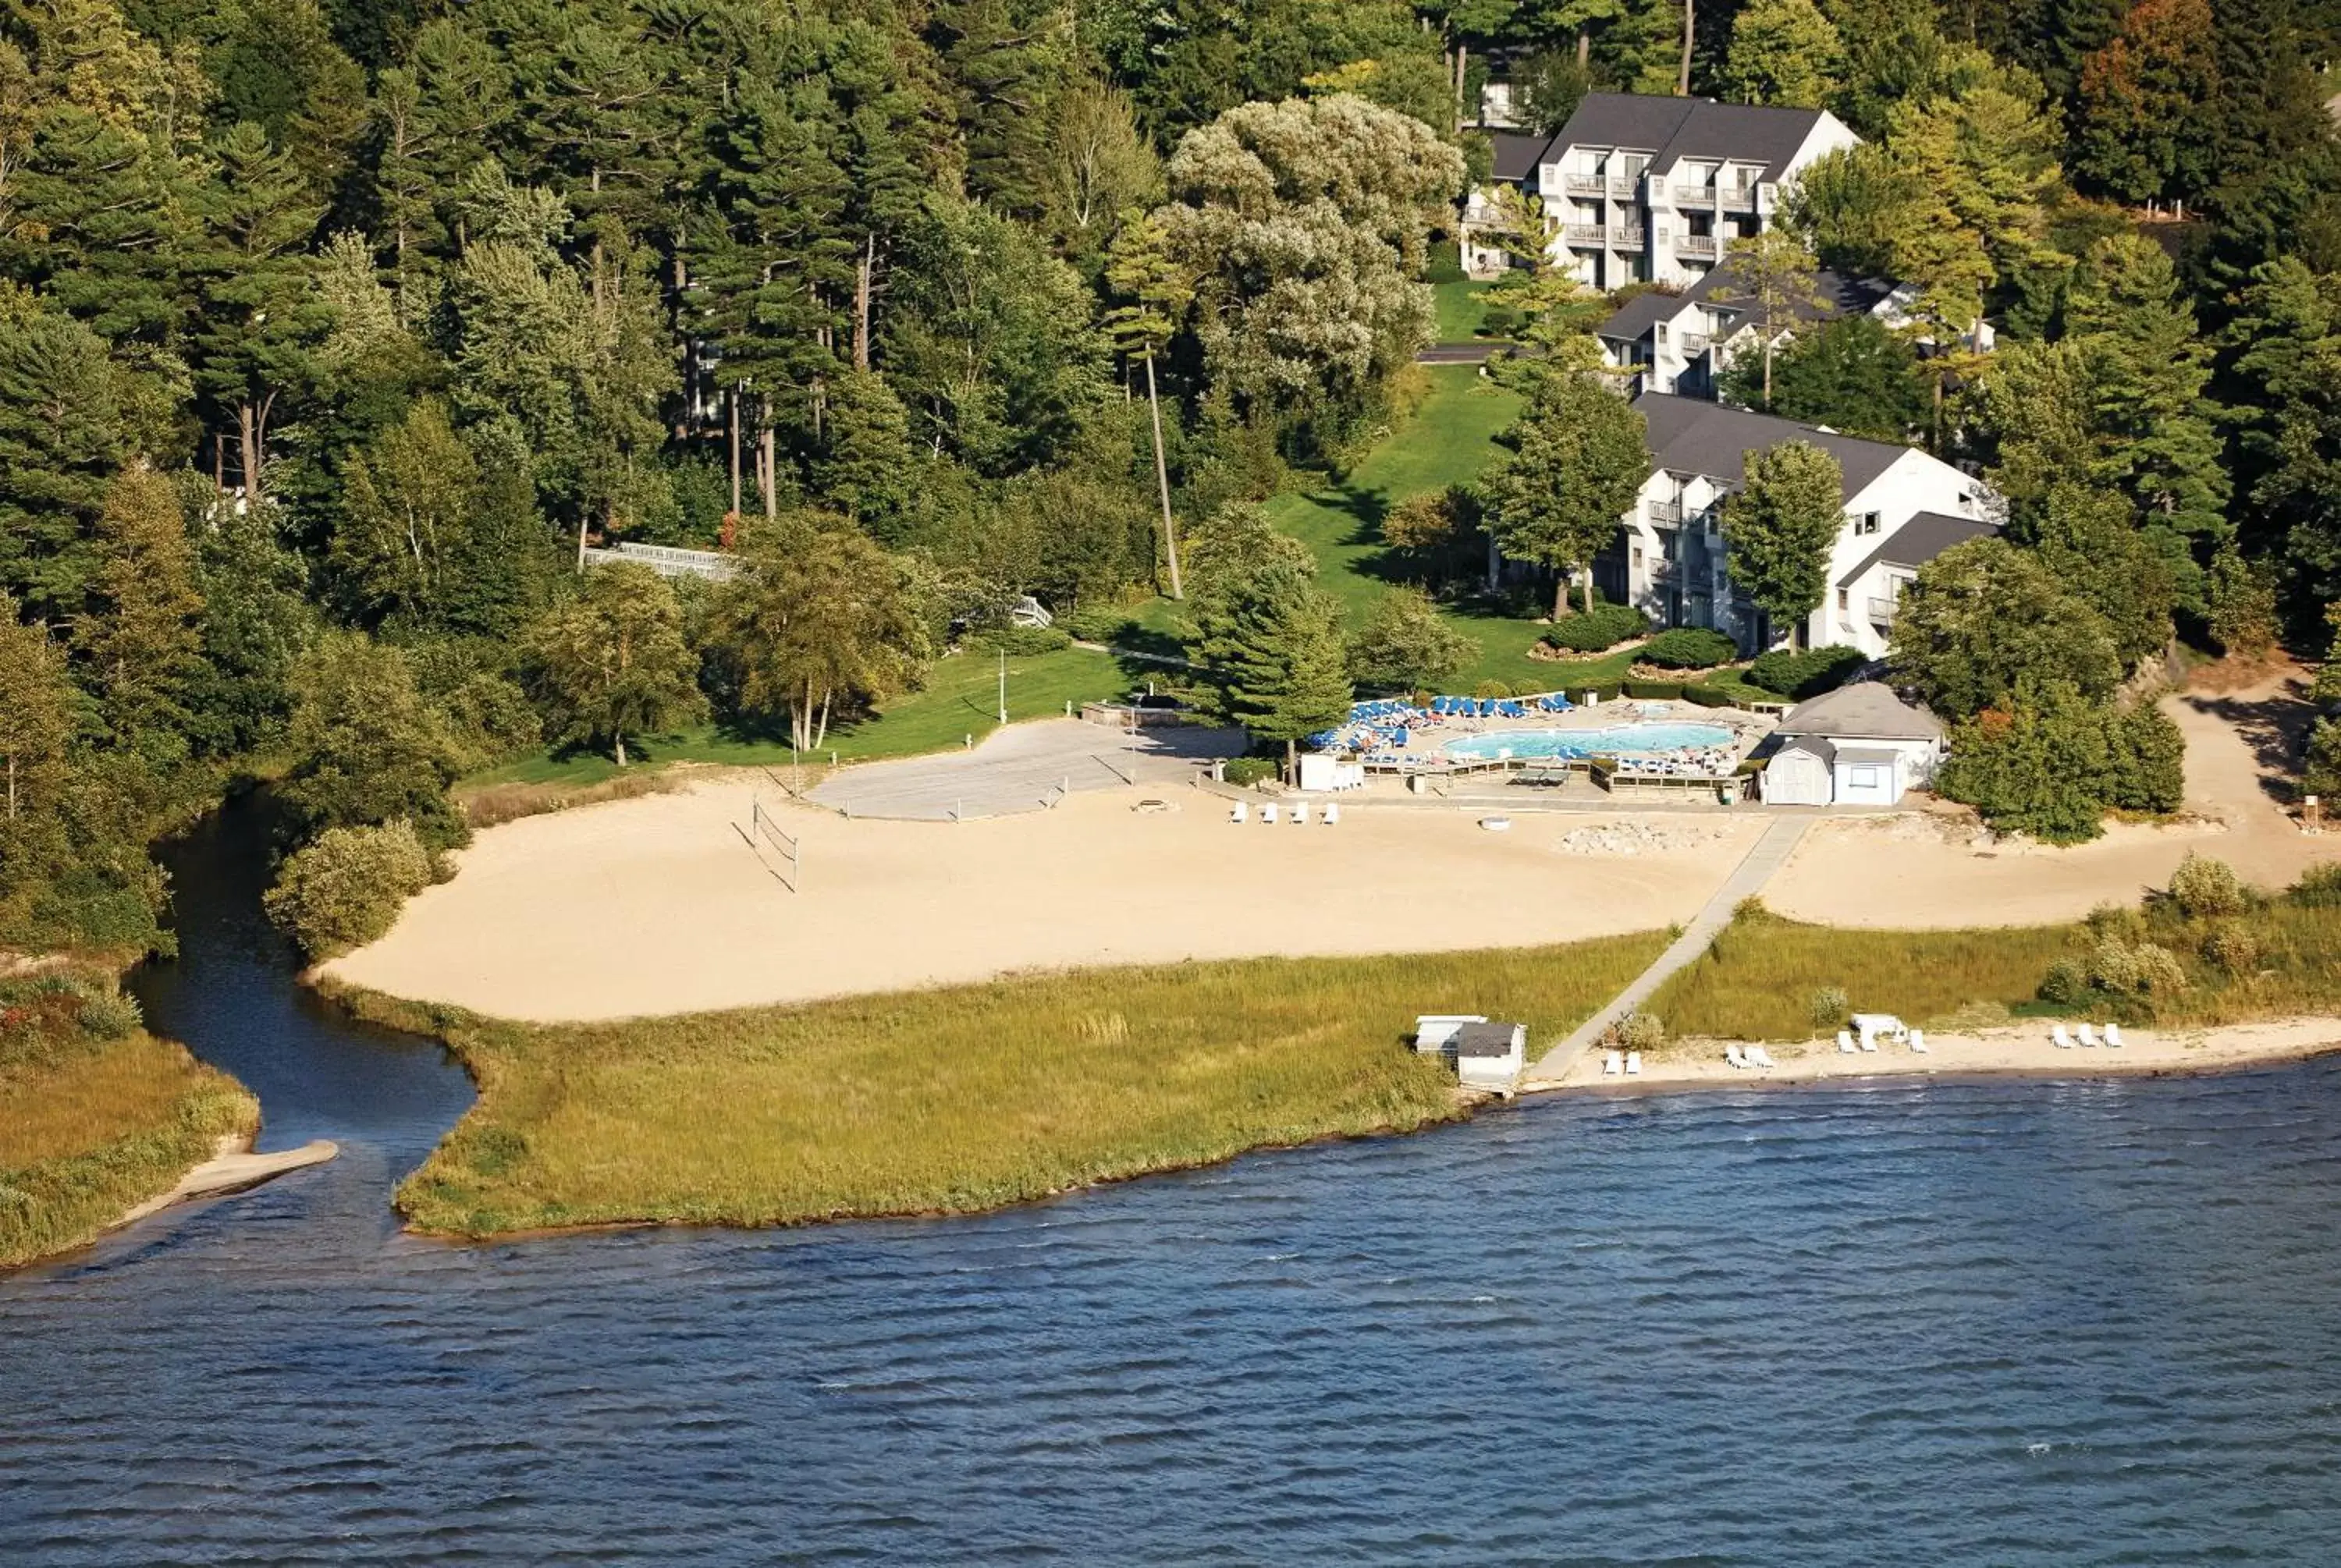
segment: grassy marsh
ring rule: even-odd
[[[1460,1116],[1451,1071],[1404,1047],[1416,1012],[1463,1010],[1523,1019],[1541,1047],[1612,995],[1660,950],[1666,935],[1653,933],[1541,948],[1395,958],[1269,959],[1080,971],[808,1005],[589,1026],[521,1026],[351,991],[341,997],[364,1016],[445,1038],[480,1083],[481,1101],[398,1193],[397,1205],[419,1230],[465,1236],[599,1223],[797,1224],[835,1217],[988,1210],[1100,1182],[1222,1161],[1250,1149],[1418,1128]]]

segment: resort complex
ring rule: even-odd
[[[2326,1563],[2341,1530],[2331,1217],[2341,1193],[2341,6],[2281,0],[2042,4],[1085,0],[21,0],[0,13],[0,1568],[199,1563]]]

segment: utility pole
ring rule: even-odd
[[[1009,722],[1006,703],[1005,669],[1005,651],[1003,647],[999,653],[999,703],[998,711],[999,722],[1004,726]]]

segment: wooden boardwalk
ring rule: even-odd
[[[1789,856],[1816,818],[1818,814],[1778,817],[1689,925],[1640,976],[1549,1052],[1528,1067],[1519,1086],[1523,1093],[1557,1087],[1576,1062],[1614,1024],[1652,997],[1669,978],[1704,953],[1741,900],[1757,894]]]

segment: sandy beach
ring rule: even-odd
[[[1480,810],[1350,805],[1339,825],[1230,824],[1225,799],[1194,788],[1152,787],[1076,794],[1053,810],[961,823],[851,819],[805,806],[765,807],[802,845],[802,892],[791,892],[746,843],[751,783],[714,777],[687,790],[524,819],[483,832],[459,858],[460,875],[413,899],[388,938],[324,967],[333,979],[520,1020],[575,1021],[778,1003],[975,980],[1022,970],[1200,958],[1418,952],[1540,944],[1666,927],[1692,917],[1762,830],[1761,819],[1718,818],[1664,823],[1669,844],[1629,853],[1564,853],[1559,841],[1604,818],[1519,813],[1505,833],[1479,828]]]
[[[1622,1093],[1706,1087],[1780,1086],[1896,1077],[1962,1077],[2012,1075],[2077,1077],[2217,1072],[2298,1060],[2341,1050],[2341,1019],[2307,1017],[2188,1029],[2124,1029],[2122,1048],[2054,1046],[2047,1021],[1970,1034],[1927,1032],[1925,1055],[1881,1040],[1875,1053],[1841,1054],[1832,1039],[1766,1047],[1778,1066],[1769,1070],[1730,1067],[1722,1041],[1686,1040],[1646,1055],[1640,1077],[1605,1076],[1600,1052],[1587,1052],[1559,1081],[1522,1086],[1526,1091],[1599,1089]]]

